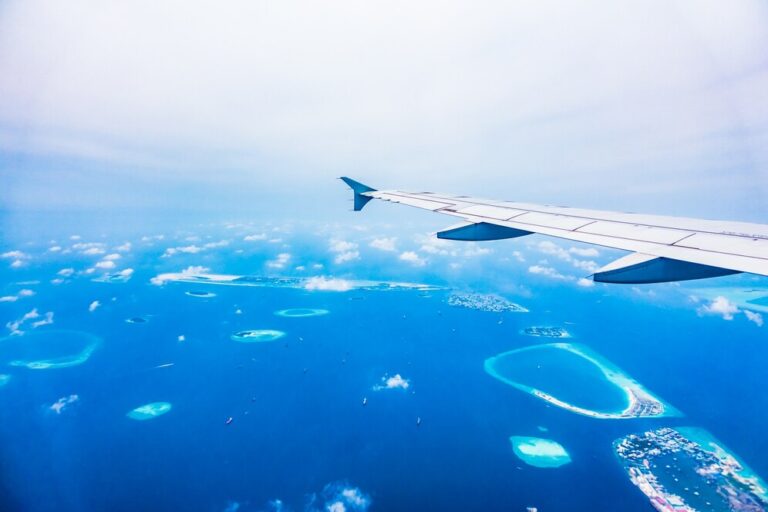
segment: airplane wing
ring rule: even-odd
[[[743,272],[768,276],[768,225],[748,223],[623,213],[491,200],[426,192],[413,193],[394,190],[378,190],[346,177],[340,178],[354,191],[354,210],[359,211],[373,198],[432,211],[461,219],[462,223],[437,233],[438,238],[451,240],[482,241],[514,238],[535,233],[629,251],[630,253],[595,272],[592,277],[596,282],[638,284],[677,281],[721,276]]]

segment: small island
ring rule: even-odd
[[[167,413],[172,409],[172,404],[167,402],[155,402],[143,405],[136,408],[127,413],[127,417],[134,420],[141,421],[151,420]]]
[[[271,342],[283,337],[287,334],[283,331],[268,329],[260,329],[258,330],[245,330],[234,333],[231,337],[232,340],[245,343]]]
[[[535,326],[525,328],[521,333],[529,336],[551,338],[570,338],[571,336],[567,330],[561,327]]]
[[[186,295],[198,298],[212,298],[216,296],[217,295],[211,292],[199,291],[186,291],[185,293]]]
[[[509,312],[522,313],[529,311],[522,306],[497,295],[488,294],[464,293],[454,293],[449,296],[447,300],[448,305],[458,307],[496,313]]]
[[[542,468],[555,468],[570,463],[571,459],[568,453],[563,446],[556,442],[548,439],[534,437],[516,436],[511,436],[509,439],[512,445],[514,453],[525,463],[532,466]]]

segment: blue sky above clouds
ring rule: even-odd
[[[238,211],[258,215],[275,209],[283,215],[295,215],[300,204],[311,205],[312,216],[338,217],[347,210],[345,188],[332,178],[347,174],[381,187],[426,189],[577,206],[762,221],[768,212],[768,7],[762,2],[553,2],[231,2],[133,2],[129,3],[8,1],[0,5],[0,166],[3,182],[0,200],[6,209],[170,209],[176,211]]]

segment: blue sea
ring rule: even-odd
[[[128,229],[93,221],[94,226],[55,218],[5,218],[1,252],[18,254],[0,260],[0,296],[18,297],[0,304],[0,325],[6,326],[0,345],[0,361],[8,361],[3,351],[24,338],[7,327],[35,309],[39,316],[18,327],[26,333],[84,332],[101,340],[89,358],[80,365],[38,370],[4,364],[0,371],[11,378],[0,390],[0,511],[175,510],[208,511],[315,510],[476,510],[505,511],[652,510],[649,501],[630,481],[611,449],[614,439],[660,426],[688,425],[707,429],[763,477],[768,476],[768,371],[768,330],[740,315],[730,319],[704,313],[682,285],[581,287],[568,280],[548,280],[525,271],[541,258],[534,245],[508,241],[491,244],[491,254],[475,255],[434,253],[411,240],[410,226],[370,226],[382,233],[256,221],[252,224],[181,222]],[[522,335],[520,330],[537,325],[566,327],[577,343],[586,345],[684,414],[679,418],[603,420],[581,416],[550,405],[491,377],[483,369],[484,360],[503,352],[550,340]],[[418,282],[438,289],[328,291],[302,288],[232,286],[177,282],[153,283],[152,278],[191,267],[205,267],[212,274]],[[533,468],[515,457],[508,438],[513,435],[547,437],[565,446],[573,462],[558,468]],[[445,299],[455,291],[500,295],[531,310],[527,313],[499,313],[448,306]],[[413,247],[426,262],[422,267],[369,247],[372,236],[397,236],[401,252]],[[252,329],[277,329],[287,335],[272,342],[243,343],[231,339],[232,333]],[[154,402],[170,402],[170,412],[144,422],[126,416],[134,408]],[[766,286],[766,282],[745,276],[695,283],[689,286]],[[604,392],[604,384],[595,378],[575,379],[569,384],[582,395]],[[328,309],[328,315],[293,319],[274,314],[286,308]],[[124,282],[94,280],[130,268],[132,272]],[[398,375],[409,382],[406,389],[385,387],[386,378]],[[351,261],[339,261],[344,248],[360,254]],[[526,264],[509,257],[514,250],[523,251]],[[52,311],[52,323],[31,327]],[[187,295],[188,291],[215,293],[209,298]],[[167,249],[192,246],[200,249],[169,253]]]

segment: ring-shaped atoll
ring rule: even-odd
[[[326,315],[330,312],[326,309],[312,308],[292,308],[290,309],[286,309],[280,310],[275,312],[275,315],[283,317],[292,318],[302,318],[320,316]]]
[[[615,419],[645,417],[678,416],[680,412],[662,401],[614,365],[583,345],[566,343],[550,343],[525,347],[509,351],[487,359],[484,366],[487,373],[499,380],[515,388],[528,393],[551,404],[582,415],[603,419]]]
[[[5,364],[16,367],[22,367],[34,370],[41,370],[63,368],[80,365],[87,361],[101,342],[101,338],[87,332],[70,330],[48,330],[36,332],[29,332],[0,339],[0,364]]]

